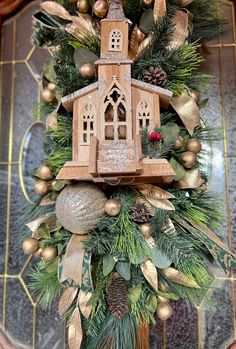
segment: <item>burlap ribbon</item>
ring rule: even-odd
[[[200,170],[198,169],[195,169],[191,170],[186,170],[186,173],[184,178],[179,181],[178,182],[178,187],[182,189],[194,189],[199,188],[202,184],[206,183],[205,182],[201,176]]]
[[[188,91],[184,91],[181,96],[172,98],[171,103],[172,106],[175,110],[181,119],[186,128],[191,136],[193,135],[195,129],[201,126],[200,117],[200,112],[198,107],[196,103],[193,99],[187,92]]]

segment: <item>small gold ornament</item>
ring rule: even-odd
[[[52,83],[50,83],[47,85],[47,89],[53,92],[55,92],[56,88],[56,84]]]
[[[162,303],[162,302],[158,304],[157,309],[157,315],[160,320],[165,321],[172,316],[173,312],[172,308],[168,303],[164,302],[166,303]]]
[[[150,238],[152,235],[152,227],[151,223],[144,223],[140,225],[140,229],[142,233],[142,235],[146,238]]]
[[[195,153],[191,151],[186,151],[181,154],[179,158],[184,167],[188,169],[192,168],[196,163],[197,159],[197,157]]]
[[[38,250],[34,252],[33,256],[35,257],[33,258],[40,258],[42,255],[43,250],[44,249],[40,248]]]
[[[154,0],[142,0],[143,6],[146,7],[150,7],[152,5],[153,1]]]
[[[37,251],[39,247],[39,243],[37,239],[33,238],[29,238],[25,240],[22,245],[22,248],[25,254],[31,254]]]
[[[85,63],[87,64],[83,64],[80,68],[79,71],[82,77],[86,79],[92,78],[95,74],[95,69],[94,64],[89,63]]]
[[[145,34],[143,33],[139,27],[137,29],[137,38],[139,43],[145,39]]]
[[[43,180],[51,180],[53,177],[53,175],[50,169],[47,165],[43,164],[44,165],[41,165],[38,171],[38,173],[39,177]]]
[[[55,98],[55,94],[50,90],[47,88],[45,88],[42,92],[41,94],[43,101],[47,103],[51,103],[53,102]]]
[[[179,149],[181,148],[184,143],[184,138],[180,136],[179,136],[176,142],[174,149],[178,150]]]
[[[189,94],[190,94],[190,95],[196,103],[198,103],[200,99],[199,94],[197,92],[192,90]]]
[[[80,13],[87,13],[89,11],[90,7],[90,5],[89,0],[78,0],[77,3],[77,8]]]
[[[56,130],[58,127],[57,117],[57,113],[54,112],[52,113],[47,117],[46,122],[46,130],[48,130],[50,128],[54,130]]]
[[[36,181],[34,188],[36,193],[40,195],[41,196],[43,196],[47,194],[49,190],[49,185],[46,181],[39,179],[41,180]]]
[[[198,153],[202,150],[202,146],[200,141],[199,140],[195,138],[191,138],[187,144],[186,149],[188,151],[189,151],[193,152],[197,154]]]
[[[56,258],[57,254],[57,248],[54,246],[48,246],[44,248],[42,252],[42,258],[45,260],[43,261],[49,262],[53,261]]]
[[[116,216],[120,213],[121,209],[121,205],[119,201],[115,199],[109,199],[111,200],[107,200],[105,204],[105,211],[107,215],[112,216]]]
[[[96,16],[101,18],[106,16],[108,12],[109,8],[109,6],[107,0],[98,0],[94,3],[93,8],[93,12]]]

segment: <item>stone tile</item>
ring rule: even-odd
[[[9,20],[3,24],[2,29],[2,39],[1,56],[1,60],[4,61],[9,61],[13,59],[12,55],[13,53],[13,21],[11,20]]]
[[[232,250],[236,255],[236,157],[232,157],[228,159],[229,171],[229,185],[230,201],[230,205],[231,211],[230,209],[231,216],[231,220],[230,221],[231,225],[232,245]]]
[[[0,223],[1,221],[0,228],[0,274],[4,274],[5,262],[5,252],[6,244],[5,246],[6,240],[6,229],[7,209],[7,204],[6,206],[7,200],[8,180],[8,169],[6,165],[0,165],[0,189],[1,187],[0,194]]]
[[[2,326],[2,322],[3,308],[3,295],[4,279],[2,278],[0,278],[0,327]]]
[[[32,69],[35,74],[35,77],[39,80],[40,80],[43,69],[43,65],[46,59],[50,57],[51,57],[48,50],[43,48],[36,48],[31,57],[29,60],[29,63]]]
[[[150,336],[149,341],[150,349],[162,349],[163,347],[163,340],[164,332],[163,321],[162,321],[156,317],[156,325],[150,326]]]

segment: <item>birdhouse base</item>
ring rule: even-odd
[[[139,173],[129,173],[113,175],[108,175],[110,174],[100,176],[99,174],[93,174],[89,173],[89,165],[85,163],[72,161],[66,163],[57,176],[57,180],[70,180],[91,181],[97,183],[109,183],[112,185],[133,185],[147,183],[156,183],[161,184],[168,183],[172,181],[175,175],[175,173],[170,165],[167,160],[163,159],[142,159],[142,171]]]

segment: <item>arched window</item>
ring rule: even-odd
[[[110,32],[109,39],[109,51],[115,51],[119,52],[122,51],[123,47],[123,34],[120,30],[116,29],[114,29]]]
[[[137,131],[140,131],[145,128],[148,128],[150,124],[151,120],[151,110],[150,105],[147,101],[143,100],[141,100],[138,105],[137,107],[136,114],[137,126],[136,124]]]
[[[114,85],[109,92],[104,101],[104,123],[105,131],[104,129],[105,136],[105,140],[123,140],[127,139],[127,106],[125,97],[122,91],[115,85]]]
[[[82,128],[80,133],[82,137],[81,138],[81,142],[79,142],[83,145],[90,145],[90,140],[92,135],[93,136],[94,134],[96,118],[96,110],[94,104],[90,102],[85,105],[84,106],[82,110],[81,117],[81,128]]]

